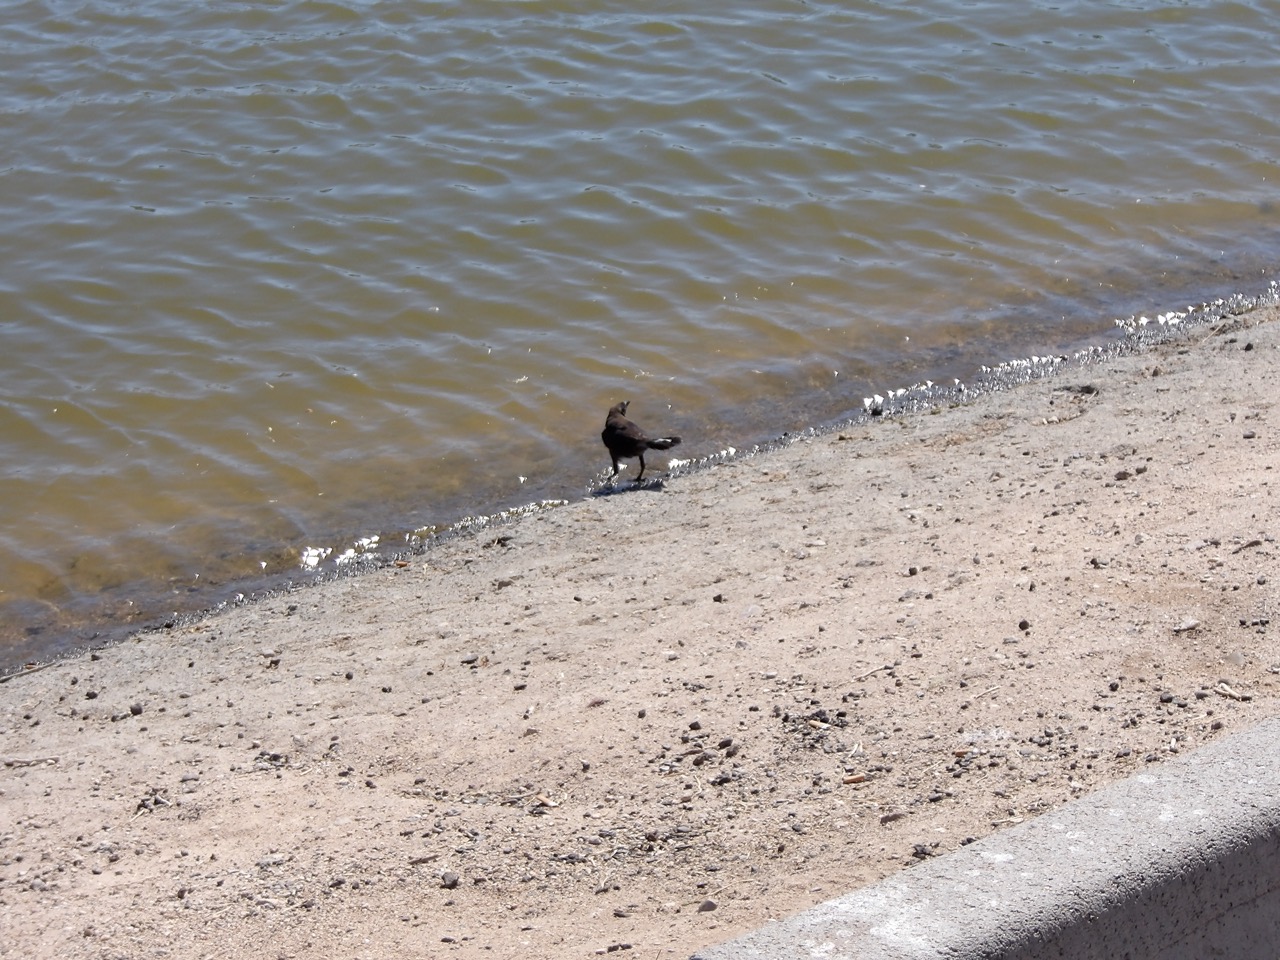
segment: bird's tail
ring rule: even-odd
[[[647,441],[647,446],[652,449],[663,450],[669,449],[680,444],[682,439],[678,436],[670,437],[655,438]]]

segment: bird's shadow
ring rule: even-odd
[[[662,492],[665,487],[665,479],[660,477],[645,480],[626,482],[619,482],[618,478],[606,479],[600,485],[589,494],[593,497],[605,497],[634,492]]]

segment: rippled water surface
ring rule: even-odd
[[[742,9],[703,3],[118,3],[33,1],[8,5],[0,34],[0,516],[0,663],[50,654],[114,627],[216,602],[264,575],[297,569],[302,548],[403,531],[542,497],[578,496],[609,463],[597,436],[607,406],[626,396],[641,423],[684,434],[689,457],[853,410],[868,390],[926,376],[965,375],[981,362],[1105,338],[1110,317],[1260,284],[1276,262],[1280,9],[1274,2],[834,3],[771,0]]]

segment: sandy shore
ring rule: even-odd
[[[1280,463],[1280,322],[1268,308],[1194,330],[1183,339],[944,410],[881,420],[617,495],[586,500],[442,544],[407,562],[64,661],[0,685],[0,957],[586,957],[608,952],[673,958],[910,866],[1277,713],[1280,658],[1267,636],[1278,596],[1275,487]]]

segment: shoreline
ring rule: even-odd
[[[610,494],[607,467],[591,477],[584,488],[575,486],[572,500],[564,487],[541,492],[560,495],[522,503],[508,495],[497,500],[494,513],[467,514],[454,520],[418,529],[369,530],[359,536],[320,546],[276,545],[274,555],[295,554],[291,566],[250,578],[232,578],[208,588],[210,598],[170,608],[157,600],[143,599],[143,613],[128,612],[135,600],[124,594],[101,600],[102,615],[63,626],[41,623],[38,633],[53,632],[39,644],[15,644],[0,658],[0,683],[64,659],[127,641],[130,637],[184,626],[244,605],[264,602],[352,575],[360,576],[404,557],[417,556],[443,542],[543,510]],[[668,477],[687,475],[725,463],[785,448],[798,440],[824,435],[836,430],[864,426],[870,417],[912,416],[933,408],[968,403],[988,393],[1004,391],[1033,380],[1055,375],[1064,365],[1107,363],[1116,356],[1183,336],[1221,316],[1245,314],[1278,301],[1275,281],[1259,294],[1232,293],[1181,312],[1112,320],[1112,327],[1100,327],[1085,345],[1068,354],[1036,356],[977,365],[972,378],[949,387],[929,381],[900,387],[865,398],[860,415],[830,417],[752,442],[750,449],[727,449],[687,459],[672,456]],[[385,554],[388,537],[404,541],[401,549]],[[322,569],[344,550],[346,566]],[[1120,328],[1120,339],[1107,338],[1112,328]],[[308,554],[317,556],[319,563],[307,565]]]
[[[1280,460],[1274,405],[1280,398],[1280,309],[1273,304],[1155,344],[967,400],[796,437],[779,447],[462,535],[369,572],[272,597],[6,678],[0,723],[6,743],[0,795],[12,825],[0,840],[0,901],[11,921],[0,955],[97,957],[166,948],[176,955],[250,957],[264,941],[290,956],[588,956],[631,948],[637,955],[679,957],[932,857],[1277,713],[1280,665],[1266,641],[1276,600],[1273,483]]]

